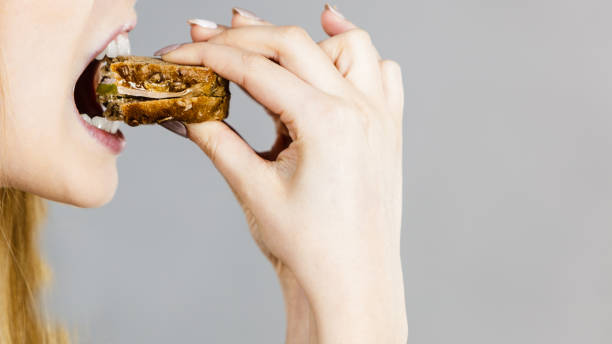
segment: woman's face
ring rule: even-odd
[[[75,102],[75,85],[90,62],[114,39],[132,29],[136,23],[134,7],[135,0],[0,0],[0,62],[0,79],[4,86],[4,94],[0,99],[6,111],[2,123],[0,163],[3,173],[3,186],[10,186],[36,194],[46,198],[83,207],[94,207],[103,205],[113,197],[117,184],[116,159],[124,143],[120,133],[112,134],[87,124],[78,113],[84,113],[82,105],[78,111]]]

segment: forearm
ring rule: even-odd
[[[314,316],[312,309],[304,291],[295,278],[284,278],[281,282],[284,297],[287,323],[286,336],[286,344],[317,344],[317,329]]]
[[[286,319],[286,344],[317,344],[317,328],[310,304],[305,292],[298,282],[293,273],[283,266],[281,271],[276,271],[278,272],[285,303]]]

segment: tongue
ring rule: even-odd
[[[94,59],[88,66],[77,81],[74,93],[75,103],[80,114],[87,113],[90,117],[102,115],[103,109],[97,100],[97,96],[95,90],[99,81],[98,71],[100,62]]]

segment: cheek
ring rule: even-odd
[[[76,80],[74,51],[79,51],[78,46],[82,30],[92,1],[58,0],[51,1],[11,0],[5,0],[11,16],[0,15],[1,24],[9,34],[0,36],[6,73],[2,77],[7,84],[8,94],[5,100],[10,110],[4,123],[7,133],[2,142],[5,153],[0,159],[6,169],[8,182],[15,187],[41,196],[48,199],[81,207],[96,207],[105,204],[113,197],[117,184],[116,158],[89,135],[78,120],[74,111],[72,88]],[[38,23],[29,26],[25,23]]]
[[[40,77],[40,82],[27,82],[35,79],[30,68],[19,73],[25,78],[12,78],[10,85],[10,105],[11,110],[6,119],[7,136],[3,142],[8,150],[7,158],[2,161],[5,166],[10,166],[10,171],[7,177],[12,184],[19,188],[52,200],[82,207],[95,207],[105,204],[113,197],[117,183],[116,157],[95,141],[83,127],[75,112],[72,91],[53,86],[55,81],[61,77],[54,69],[36,70]]]
[[[81,207],[96,207],[107,203],[114,195],[117,182],[116,157],[91,137],[80,122],[75,111],[72,92],[58,87],[53,87],[54,83],[47,80],[56,80],[61,76],[50,69],[40,73],[40,82],[28,83],[23,80],[33,80],[26,77],[11,84],[11,112],[6,119],[8,133],[4,144],[8,149],[7,160],[3,159],[4,166],[10,166],[11,170],[7,177],[12,184],[19,188],[52,200]],[[28,75],[32,70],[24,70],[21,75]]]
[[[3,77],[9,91],[6,101],[10,110],[4,125],[8,132],[1,140],[6,153],[0,157],[0,162],[6,169],[8,182],[15,187],[41,196],[48,199],[81,207],[98,207],[110,201],[115,193],[117,182],[116,157],[92,138],[79,121],[75,112],[73,100],[73,88],[77,78],[75,67],[79,62],[78,54],[86,50],[82,47],[91,40],[83,40],[84,27],[98,25],[89,22],[94,0],[1,0],[3,9],[0,13],[0,41],[6,72]],[[112,4],[106,1],[97,1],[101,4]]]
[[[80,128],[81,124],[75,119],[75,126],[65,125],[51,121],[28,127],[13,126],[7,136],[6,153],[2,160],[8,168],[7,176],[12,186],[41,196],[48,199],[81,207],[97,207],[108,203],[114,196],[118,181],[116,163],[116,157],[95,142],[84,129]],[[75,116],[71,112],[65,116]]]

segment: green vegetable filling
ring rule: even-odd
[[[118,94],[117,86],[114,84],[99,84],[96,91],[98,95],[104,96],[109,95],[113,95]]]

